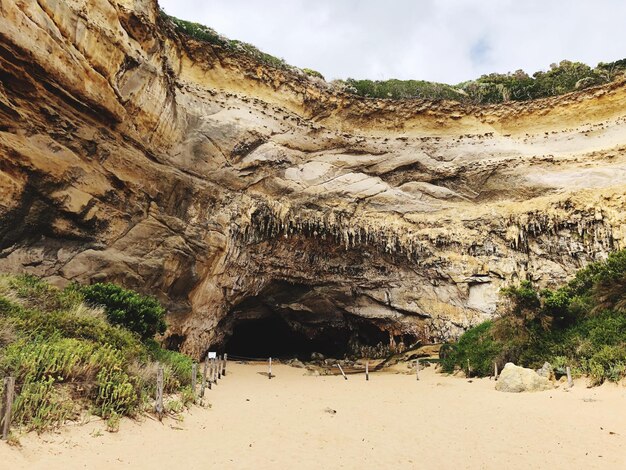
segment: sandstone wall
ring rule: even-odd
[[[250,299],[289,318],[314,336],[320,325],[340,325],[346,317],[366,319],[394,335],[408,334],[431,342],[446,339],[494,313],[500,286],[529,276],[543,287],[562,282],[577,268],[626,245],[626,84],[619,82],[547,100],[479,107],[446,102],[368,100],[342,94],[296,71],[270,69],[236,53],[179,36],[159,14],[154,0],[0,0],[0,271],[32,272],[57,283],[112,281],[155,295],[169,307],[170,342],[193,354],[223,342]]]

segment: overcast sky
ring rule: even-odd
[[[251,43],[263,51],[282,58],[292,65],[318,70],[329,80],[334,78],[405,79],[421,79],[455,84],[491,72],[504,72],[522,69],[530,73],[548,68],[551,63],[566,59],[582,61],[592,65],[626,57],[626,1],[621,0],[186,0],[158,0],[168,14],[209,26],[227,37]]]

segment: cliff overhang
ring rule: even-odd
[[[55,283],[111,281],[155,295],[169,308],[167,343],[197,356],[210,347],[228,348],[234,332],[245,338],[255,327],[285,331],[286,341],[337,351],[403,343],[441,341],[456,336],[467,326],[495,315],[499,287],[528,277],[543,286],[560,283],[578,267],[626,244],[626,83],[618,82],[544,100],[477,107],[451,102],[372,100],[344,94],[298,72],[262,66],[252,58],[180,35],[160,14],[155,0],[0,1],[0,271],[36,273]]]

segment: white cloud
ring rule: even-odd
[[[548,68],[549,64],[563,59],[578,60],[593,65],[600,61],[610,61],[626,57],[626,29],[623,22],[626,17],[626,2],[620,0],[411,0],[220,0],[158,0],[168,14],[207,25],[228,37],[249,42],[266,52],[285,59],[289,64],[320,70],[327,78],[420,79],[456,83],[477,77],[484,73],[513,71],[521,68],[530,73]]]

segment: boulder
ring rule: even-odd
[[[287,364],[293,367],[300,368],[304,368],[306,367],[304,363],[297,359],[294,359],[290,361]]]
[[[315,361],[316,360],[320,360],[320,361],[325,359],[324,355],[320,353],[316,352],[312,352],[311,355],[311,360]]]
[[[550,390],[554,388],[553,384],[547,377],[543,377],[533,370],[517,366],[512,363],[507,363],[501,373],[496,384],[496,390],[504,392],[510,392],[514,393]]]
[[[554,370],[550,363],[546,362],[545,362],[541,368],[536,371],[538,375],[539,375],[548,379],[552,381],[553,380],[555,379],[555,375]]]

